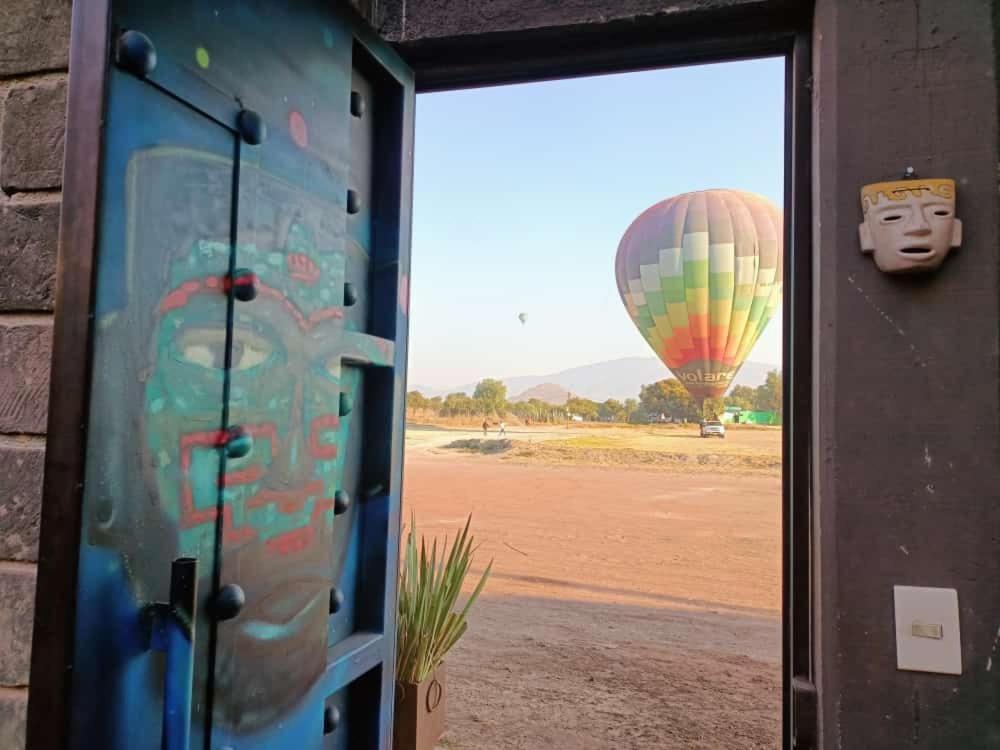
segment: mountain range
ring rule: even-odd
[[[545,386],[537,391],[561,396],[560,390],[576,396],[598,401],[603,401],[610,398],[621,400],[638,397],[641,386],[672,376],[668,369],[655,357],[626,357],[572,368],[548,375],[515,376],[501,379],[506,386],[510,400],[517,401],[533,397],[527,391]],[[764,383],[768,371],[780,369],[779,365],[756,362],[745,362],[734,380],[734,384],[756,387]],[[472,394],[476,384],[472,383],[448,388],[439,388],[410,385],[407,389],[418,391],[428,397],[443,396],[452,393]]]

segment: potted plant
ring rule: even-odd
[[[462,609],[456,612],[456,604],[473,557],[473,538],[469,536],[470,515],[463,530],[457,535],[450,550],[446,538],[439,557],[437,540],[432,541],[429,552],[423,537],[418,546],[415,522],[412,517],[399,577],[396,674],[397,683],[394,726],[394,750],[432,750],[444,729],[445,705],[445,686],[444,657],[467,630],[467,615],[484,586],[492,568],[492,559]]]

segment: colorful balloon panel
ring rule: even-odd
[[[781,210],[765,197],[738,190],[708,190],[679,195],[651,206],[632,222],[619,243],[616,259],[616,279],[621,298],[633,322],[662,361],[699,401],[723,395],[781,302],[783,242]]]

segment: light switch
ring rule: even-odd
[[[953,589],[905,586],[894,586],[894,593],[897,658],[897,669],[904,670],[930,672],[957,675],[961,674],[961,649],[957,590]]]

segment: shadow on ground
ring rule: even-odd
[[[780,731],[780,627],[776,615],[722,614],[676,608],[605,604],[572,600],[508,596],[486,597],[477,602],[467,635],[448,658],[447,730],[438,747],[454,750],[687,750],[691,749],[734,750],[777,747]]]

